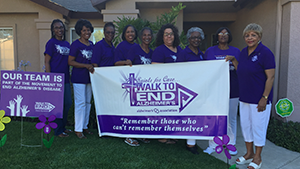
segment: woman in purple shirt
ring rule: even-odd
[[[128,65],[132,65],[131,61],[128,59],[127,58],[129,50],[132,46],[136,44],[136,43],[133,41],[137,39],[137,31],[134,26],[130,25],[128,25],[124,27],[122,35],[122,40],[124,40],[120,43],[118,45],[115,51],[115,58],[114,63],[115,61],[115,66]]]
[[[90,113],[92,92],[90,79],[89,72],[94,73],[94,68],[91,63],[91,59],[93,51],[93,42],[89,41],[90,36],[94,29],[93,30],[92,24],[87,20],[81,19],[76,22],[75,29],[76,33],[81,37],[73,42],[71,46],[70,51],[68,62],[70,66],[73,66],[72,75],[71,80],[73,84],[74,96],[75,108],[74,112],[75,116],[75,132],[78,138],[86,138],[83,133],[84,132],[88,134],[94,134],[88,130],[89,117]]]
[[[130,65],[132,65],[132,62],[128,58],[129,51],[132,46],[133,46],[137,44],[133,41],[137,39],[137,31],[134,26],[130,25],[128,25],[124,27],[122,34],[122,39],[123,41],[119,44],[118,45],[115,51],[115,66]],[[132,138],[126,138],[124,142],[131,146],[139,146],[139,142],[136,140]]]
[[[62,21],[58,19],[54,19],[51,25],[51,30],[52,38],[48,41],[46,45],[44,54],[45,56],[45,66],[46,72],[63,73],[64,73],[65,77],[64,92],[64,100],[63,117],[64,118],[60,119],[57,118],[55,122],[56,122],[58,126],[54,131],[56,136],[63,137],[68,137],[68,133],[73,132],[70,130],[65,128],[67,122],[68,112],[72,104],[71,92],[70,85],[70,77],[68,61],[68,57],[70,49],[70,44],[65,39],[65,27]]]
[[[182,50],[180,46],[179,47],[180,41],[178,33],[178,29],[172,24],[168,23],[168,24],[163,25],[158,32],[156,38],[156,44],[157,48],[154,51],[152,57],[152,64],[165,63],[175,63],[177,59],[177,56]],[[169,144],[175,144],[176,142],[175,140],[167,139],[159,139],[158,141],[162,143]]]
[[[152,58],[152,62],[153,64],[158,63],[172,63],[176,62],[178,54],[182,51],[181,47],[179,46],[180,42],[178,31],[178,29],[172,24],[168,23],[168,24],[163,25],[158,32],[156,38],[156,44],[157,48],[154,50]]]
[[[186,46],[186,48],[179,53],[177,60],[177,62],[181,62],[198,61],[202,61],[204,57],[204,55],[200,49],[199,48],[200,45],[202,40],[204,40],[204,33],[202,29],[198,27],[193,27],[189,29],[186,36],[188,40],[188,46]],[[199,154],[198,150],[197,152],[196,140],[194,139],[187,139],[187,144],[186,146],[187,150],[188,150],[194,154]]]
[[[101,41],[97,42],[93,49],[93,54],[91,59],[91,63],[92,63],[94,67],[113,66],[114,66],[114,56],[115,48],[112,43],[113,38],[114,40],[115,32],[115,27],[113,23],[111,22],[109,22],[104,25],[104,37]]]
[[[229,44],[232,40],[232,35],[229,29],[225,27],[221,27],[216,31],[217,41],[218,45],[208,48],[205,53],[205,60],[220,60],[220,59],[224,60],[226,56],[232,56],[238,59],[239,53],[240,55],[240,50],[237,48],[229,45]],[[230,144],[235,145],[236,143],[237,120],[237,112],[239,95],[238,80],[236,71],[231,61],[229,66],[230,78],[230,95],[229,106],[228,123],[227,134],[230,138]],[[215,144],[213,140],[209,140],[209,147],[203,152],[210,154],[216,151],[214,151],[214,150],[217,145]],[[232,155],[235,155],[239,152],[235,151],[230,151],[228,152]]]
[[[202,29],[198,27],[193,27],[189,29],[186,36],[188,40],[188,44],[189,43],[183,51],[178,54],[177,62],[184,62],[195,61],[199,61],[204,60],[204,55],[200,49],[199,48],[200,45],[202,40],[204,40],[204,33]]]
[[[153,34],[152,30],[150,28],[146,27],[140,31],[139,39],[140,39],[142,43],[133,45],[129,51],[129,53],[127,57],[132,63],[132,65],[147,64],[151,64],[151,59],[153,51],[152,50],[149,46],[152,40]]]
[[[269,121],[271,109],[271,103],[273,94],[272,90],[275,72],[275,59],[273,53],[265,46],[261,43],[262,29],[260,25],[253,23],[247,25],[243,32],[243,36],[246,43],[247,47],[242,50],[238,60],[231,56],[227,56],[226,60],[231,60],[237,70],[239,84],[240,118],[241,127],[246,146],[247,151],[245,155],[240,157],[236,160],[236,164],[243,164],[250,163],[247,169],[256,169],[261,168],[262,162],[261,154],[263,146],[265,145],[267,129]],[[255,147],[255,153],[254,151],[253,144]]]

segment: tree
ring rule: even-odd
[[[114,21],[116,24],[116,29],[117,31],[116,36],[114,40],[114,45],[116,46],[122,41],[121,36],[123,30],[125,26],[129,24],[134,26],[139,32],[142,28],[147,27],[151,28],[153,30],[154,36],[158,31],[162,25],[169,23],[175,25],[179,12],[185,8],[187,6],[183,6],[180,2],[176,7],[172,7],[170,12],[166,12],[157,18],[156,22],[151,22],[147,20],[139,18],[132,18],[123,16],[122,19],[118,17],[118,21]],[[180,45],[183,49],[186,46],[187,42],[187,40],[185,36],[183,30],[180,35]],[[155,47],[155,35],[154,37],[150,46],[153,50]],[[136,43],[141,43],[138,39]]]

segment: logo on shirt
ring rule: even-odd
[[[140,59],[142,64],[151,64],[151,59],[149,58],[147,58],[144,56],[139,55]]]
[[[215,55],[215,57],[217,60],[221,60],[225,59],[226,55]]]
[[[91,59],[92,55],[92,50],[80,50],[82,55],[83,55],[83,57],[89,60]]]
[[[177,56],[175,55],[171,55],[171,56],[174,61],[175,62],[177,58]]]
[[[62,46],[58,45],[55,44],[56,49],[59,54],[64,55],[69,55],[69,50],[71,50],[67,47]]]
[[[163,106],[173,106],[176,112],[181,112],[187,106],[196,98],[198,94],[187,88],[177,83],[175,78],[171,78],[167,76],[167,75],[161,78],[157,76],[154,80],[150,77],[146,78],[140,77],[134,73],[130,73],[128,78],[123,73],[122,76],[124,79],[124,83],[121,84],[122,88],[125,89],[124,93],[125,99],[129,94],[130,100],[130,106],[156,106],[155,110],[158,110],[154,113],[163,112]]]
[[[200,59],[203,60],[203,56],[201,55],[199,55]]]
[[[254,62],[258,60],[258,59],[257,55],[256,55],[252,57],[252,61]]]

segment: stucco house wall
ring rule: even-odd
[[[53,18],[58,18],[63,19],[61,15],[51,10],[30,1],[26,0],[11,0],[7,1],[5,0],[1,0],[0,4],[0,27],[12,27],[13,29],[15,47],[14,51],[15,67],[16,69],[18,67],[18,63],[22,60],[31,61],[32,66],[28,67],[26,71],[41,71],[44,62],[43,49],[42,51],[46,38],[48,41],[51,35],[50,31],[43,31],[43,27],[50,27],[49,21],[52,21]],[[39,21],[45,22],[43,23]],[[39,27],[39,29],[36,28]]]

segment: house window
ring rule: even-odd
[[[104,28],[94,28],[94,31],[91,36],[89,40],[93,42],[94,44],[99,41],[102,40],[103,36],[104,38],[103,29]],[[70,34],[71,32],[70,39],[71,37],[71,42],[73,42],[80,37],[76,34],[75,28],[71,28]]]
[[[13,29],[11,28],[1,28],[0,26],[0,70],[13,70],[15,69],[14,58],[14,50],[13,33]]]

